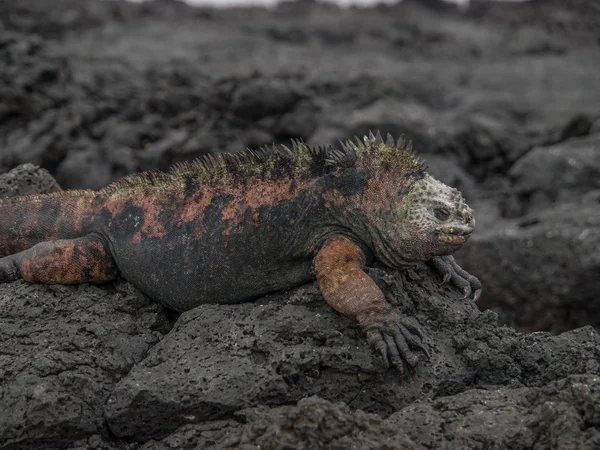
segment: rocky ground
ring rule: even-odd
[[[600,448],[600,218],[600,8],[595,1],[542,0],[506,5],[474,1],[467,12],[432,0],[357,10],[306,2],[286,4],[271,11],[256,9],[216,11],[164,0],[142,4],[89,0],[0,2],[0,174],[0,197],[69,188],[98,188],[130,172],[161,167],[208,152],[232,150],[300,137],[311,143],[326,144],[374,129],[410,136],[436,177],[461,189],[476,210],[477,232],[457,256],[464,267],[481,278],[485,289],[478,306],[460,299],[425,267],[404,274],[373,267],[371,273],[392,303],[424,325],[431,356],[407,377],[383,368],[354,324],[328,309],[313,284],[236,307],[208,305],[178,316],[160,308],[123,281],[105,286],[33,286],[20,282],[0,286],[0,448],[98,448],[141,449],[196,448],[585,449]]]

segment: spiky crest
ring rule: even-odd
[[[406,142],[403,135],[395,141],[392,135],[387,133],[385,141],[378,130],[375,136],[372,132],[364,136],[362,140],[355,136],[352,140],[341,142],[343,150],[347,153],[353,152],[356,159],[381,162],[388,169],[397,171],[407,176],[421,177],[427,168],[423,160],[417,156],[412,146],[412,141]]]
[[[154,170],[128,176],[102,189],[100,193],[108,196],[125,194],[134,192],[142,194],[150,190],[166,190],[179,185],[183,187],[189,182],[208,185],[224,184],[230,182],[246,182],[257,178],[265,180],[278,179],[287,176],[312,177],[319,176],[337,168],[352,167],[358,159],[380,159],[390,169],[399,170],[410,176],[420,174],[425,170],[423,163],[412,151],[411,143],[406,146],[402,137],[396,143],[389,133],[384,143],[379,131],[376,136],[371,133],[362,140],[357,137],[352,141],[341,142],[343,148],[339,149],[328,146],[308,146],[301,140],[292,140],[291,149],[284,145],[263,146],[257,149],[246,149],[239,152],[202,155],[194,161],[177,163],[167,173]]]
[[[87,189],[85,190],[68,190],[42,194],[38,193],[2,198],[0,198],[0,207],[3,207],[20,203],[26,202],[40,202],[44,201],[49,197],[64,199],[87,197],[93,198],[97,192]]]
[[[212,154],[205,154],[192,161],[175,163],[167,173],[155,170],[130,175],[103,188],[100,193],[107,196],[122,195],[133,192],[142,194],[150,190],[167,190],[178,185],[183,186],[189,182],[207,185],[215,185],[233,182],[243,183],[257,178],[268,180],[291,176],[307,177],[318,176],[336,167],[346,165],[347,153],[329,146],[308,146],[301,140],[292,140],[291,148],[285,145],[264,146],[256,149],[245,149],[240,152]]]

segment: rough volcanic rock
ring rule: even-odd
[[[571,203],[561,203],[547,209],[531,213],[517,220],[498,222],[494,228],[479,230],[457,254],[457,258],[465,269],[477,274],[485,288],[479,303],[482,308],[490,308],[498,312],[501,322],[510,324],[524,331],[551,331],[556,333],[588,324],[600,327],[600,304],[598,300],[598,275],[600,271],[600,190],[596,190]]]
[[[163,450],[190,447],[214,450],[223,448],[246,450],[294,448],[292,449],[314,449],[343,450],[351,448],[363,449],[416,450],[425,448],[409,439],[398,427],[389,424],[379,416],[352,409],[343,402],[333,403],[314,396],[299,401],[297,405],[291,406],[270,407],[264,406],[242,410],[235,415],[236,420],[226,420],[186,425],[182,426],[173,433],[160,441],[151,440],[141,446],[141,450]]]
[[[210,422],[198,425],[185,425],[160,442],[150,441],[140,448],[144,450],[163,450],[193,446],[210,449],[227,448],[235,449],[300,448],[344,449],[348,448],[399,449],[421,448],[455,450],[499,450],[510,448],[534,450],[595,449],[600,443],[600,378],[596,375],[571,375],[542,387],[524,387],[516,383],[508,386],[469,390],[458,394],[417,402],[400,410],[383,421],[379,416],[351,409],[343,403],[334,404],[316,397],[301,400],[298,405],[269,408],[264,406],[241,411],[235,416],[245,424],[230,420]]]
[[[151,439],[139,447],[140,450],[162,450],[188,448],[197,448],[205,450],[218,450],[226,448],[229,449],[233,448],[233,443],[237,442],[243,424],[239,421],[231,419],[229,420],[220,420],[182,426],[173,433],[159,441]]]
[[[368,346],[362,333],[353,321],[333,312],[325,303],[315,285],[302,286],[291,293],[264,298],[257,302],[239,305],[205,305],[183,314],[171,332],[115,388],[105,409],[110,430],[117,436],[142,442],[150,438],[160,439],[184,424],[227,418],[241,409],[261,404],[272,405],[295,402],[306,396],[316,395],[331,401],[343,401],[365,411],[389,414],[419,399],[455,394],[470,388],[485,385],[503,385],[515,380],[528,386],[538,386],[574,373],[588,373],[600,369],[598,350],[600,338],[590,327],[556,336],[548,334],[520,335],[511,329],[497,326],[495,313],[479,311],[471,301],[458,299],[457,290],[438,286],[439,282],[429,269],[401,273],[374,269],[369,271],[387,295],[390,302],[425,325],[431,360],[423,359],[414,373],[404,377],[395,370],[385,370]]]
[[[48,193],[60,191],[61,189],[55,179],[45,170],[31,164],[25,164],[14,169],[6,174],[0,175],[0,198],[15,196],[21,196],[39,193]]]
[[[546,386],[537,388],[517,387],[505,387],[486,390],[474,389],[452,396],[440,398],[427,402],[413,404],[390,416],[386,421],[429,449],[461,449],[484,450],[521,449],[544,450],[591,449],[600,448],[600,378],[596,375],[577,375],[550,383]]]
[[[248,80],[234,90],[232,97],[232,108],[233,112],[243,117],[259,119],[268,116],[281,115],[291,110],[297,103],[300,97],[289,84],[279,80],[273,80],[262,78]]]
[[[104,405],[115,383],[143,358],[150,347],[156,343],[169,327],[159,306],[134,294],[130,286],[124,283],[116,284],[110,289],[88,286],[75,287],[31,285],[23,282],[0,285],[0,377],[2,381],[0,419],[0,448],[43,448],[67,445],[77,439],[94,434],[107,435],[103,414]]]
[[[243,428],[238,439],[231,447],[246,450],[275,450],[280,448],[342,450],[353,448],[369,450],[381,449],[392,450],[424,450],[424,447],[410,440],[399,428],[387,423],[377,415],[365,413],[359,410],[352,410],[346,405],[342,403],[333,404],[317,397],[309,397],[298,402],[297,406],[284,406],[276,408],[259,408],[253,411],[247,410],[240,413],[248,422]]]
[[[515,217],[521,216],[533,211],[539,211],[547,208],[557,203],[574,202],[590,191],[600,190],[600,132],[592,135],[570,139],[555,145],[535,148],[530,151],[513,165],[508,173],[512,187],[508,198],[505,203],[504,212],[506,216]]]

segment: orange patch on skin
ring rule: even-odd
[[[223,235],[229,235],[233,228],[241,223],[247,211],[253,210],[253,219],[257,219],[258,208],[263,207],[275,207],[279,202],[286,201],[292,201],[296,199],[299,191],[305,187],[305,183],[299,183],[295,180],[290,178],[273,183],[262,181],[250,187],[238,187],[226,190],[223,194],[232,196],[232,200],[222,209],[222,221],[227,224],[227,228],[223,231]]]
[[[92,197],[79,197],[76,201],[75,208],[75,212],[72,225],[74,233],[80,234],[83,228],[83,218],[87,219],[89,215],[95,214],[97,211],[92,211],[92,207],[94,198]]]
[[[215,189],[211,187],[202,187],[203,190],[194,195],[194,197],[186,202],[185,206],[181,212],[178,223],[180,225],[191,222],[203,216],[205,209],[211,204],[215,194]]]
[[[254,226],[258,226],[259,225],[258,221],[259,217],[259,212],[257,211],[255,211],[252,217],[252,223]]]
[[[373,281],[362,269],[365,263],[365,257],[361,249],[349,239],[342,237],[335,237],[320,250],[315,259],[315,271],[320,289],[327,303],[339,312],[350,317],[354,317],[367,311],[384,309],[388,307],[383,294]]]
[[[143,209],[144,213],[144,222],[141,231],[145,238],[146,237],[162,239],[167,234],[163,224],[160,223],[159,218],[161,211],[166,207],[158,202],[156,202],[156,198],[143,198],[137,205]]]
[[[101,282],[116,279],[117,271],[113,261],[103,245],[97,242],[78,243],[70,240],[60,240],[52,242],[44,242],[33,247],[23,259],[20,264],[20,271],[25,280],[33,283],[56,284],[78,284],[84,282]]]
[[[185,205],[179,214],[179,218],[177,224],[179,226],[195,221],[197,221],[194,231],[194,238],[199,241],[208,229],[201,222],[207,207],[211,205],[215,195],[215,189],[209,186],[207,187],[202,187],[202,190],[195,194],[192,198],[185,201]]]
[[[104,204],[104,208],[110,213],[112,218],[116,218],[119,214],[123,212],[127,200],[120,198],[110,199]]]

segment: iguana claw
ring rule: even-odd
[[[442,278],[442,283],[445,283],[449,281],[461,291],[463,295],[463,298],[471,297],[474,301],[478,300],[481,294],[482,288],[481,282],[474,276],[467,272],[458,265],[452,256],[438,256],[430,259],[428,263]]]
[[[403,374],[405,370],[405,365],[411,368],[416,366],[419,358],[410,348],[422,351],[429,359],[430,356],[422,341],[424,335],[420,326],[414,324],[406,318],[401,318],[399,314],[390,308],[389,310],[375,313],[367,314],[358,318],[360,324],[367,334],[367,340],[372,348],[381,356],[386,366],[393,365]]]
[[[0,283],[6,283],[15,281],[20,278],[18,269],[15,263],[15,259],[14,255],[7,256],[0,259]]]

